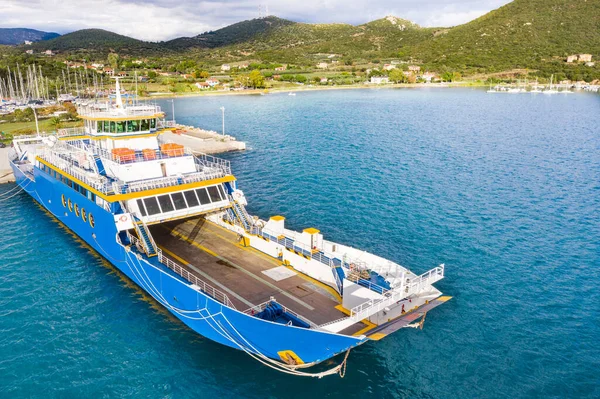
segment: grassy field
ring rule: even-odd
[[[4,135],[12,135],[27,134],[34,133],[36,130],[35,121],[31,121],[28,122],[0,123],[0,132],[4,133]],[[51,124],[51,119],[40,119],[39,122],[39,128],[40,132],[50,132],[56,130]],[[64,128],[82,126],[82,122],[77,121],[75,122],[63,122],[60,128]]]

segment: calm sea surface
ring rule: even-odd
[[[226,131],[248,143],[249,151],[227,155],[250,203],[249,211],[264,218],[281,213],[290,228],[318,227],[328,238],[381,254],[420,273],[445,262],[447,277],[436,285],[453,300],[429,313],[424,330],[406,329],[352,351],[346,377],[311,380],[279,374],[260,365],[241,352],[220,346],[195,334],[151,300],[45,213],[25,194],[0,203],[0,397],[104,397],[345,398],[390,397],[433,398],[600,397],[600,96],[583,94],[549,96],[489,94],[479,90],[409,89],[401,90],[353,90],[255,96],[212,97],[175,100],[177,121],[221,131],[221,105],[226,108]],[[0,186],[0,194],[14,186]],[[160,102],[169,111],[170,102]]]

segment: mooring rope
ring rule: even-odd
[[[0,202],[3,202],[8,200],[16,196],[26,189],[29,184],[32,184],[30,183],[34,181],[32,180],[30,180],[26,185],[22,187],[19,185],[16,186],[21,188],[20,189],[20,190],[13,194],[8,197],[4,198],[0,198]],[[15,188],[11,189],[12,190]]]

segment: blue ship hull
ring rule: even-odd
[[[368,338],[349,336],[277,323],[257,318],[226,306],[207,295],[192,288],[189,283],[153,258],[147,258],[129,250],[119,242],[113,214],[52,176],[35,167],[33,171],[33,176],[27,175],[11,162],[16,181],[22,188],[61,222],[185,324],[201,335],[221,344],[255,354],[260,354],[273,359],[280,360],[279,351],[291,351],[307,364],[319,363],[365,342]],[[94,227],[63,204],[63,196],[70,200],[89,215],[93,215]]]

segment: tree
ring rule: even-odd
[[[258,69],[251,71],[248,77],[249,79],[250,85],[251,85],[255,88],[259,88],[264,87],[264,77]]]
[[[403,72],[404,71],[402,71],[398,69],[394,69],[390,71],[389,75],[389,79],[394,82],[397,83],[403,83],[407,81],[407,79]]]
[[[55,129],[60,129],[62,126],[62,121],[60,117],[52,117],[50,121],[50,126],[51,126]]]
[[[117,53],[109,53],[108,56],[108,62],[111,66],[113,69],[117,69],[119,65],[119,57]]]

